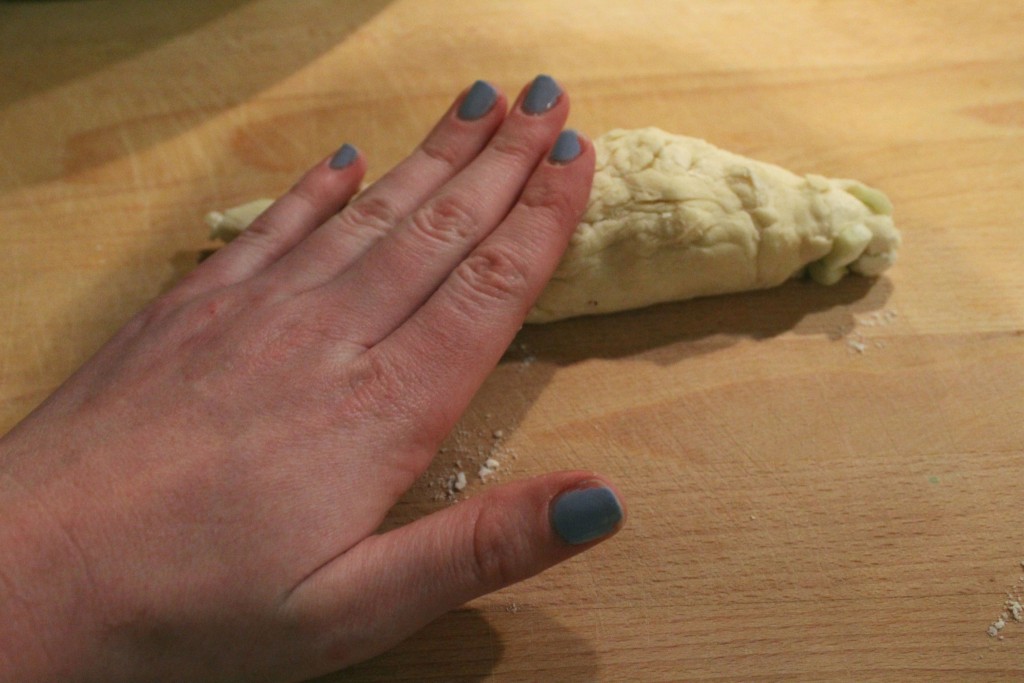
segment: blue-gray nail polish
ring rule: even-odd
[[[577,132],[571,129],[566,129],[561,132],[556,141],[549,155],[550,162],[565,164],[573,160],[579,156],[581,152],[581,147],[579,137]]]
[[[541,114],[551,109],[557,102],[562,92],[554,79],[546,75],[540,75],[535,78],[522,103],[523,110],[529,114]]]
[[[495,88],[485,81],[477,80],[472,86],[460,105],[457,114],[458,118],[469,121],[481,118],[491,110],[497,99],[498,94]]]
[[[344,143],[333,156],[329,163],[330,168],[338,170],[346,167],[352,164],[358,156],[358,151],[352,144]]]
[[[567,491],[554,500],[551,509],[551,523],[554,530],[565,542],[574,545],[583,544],[607,535],[613,531],[623,518],[623,510],[616,496],[609,488],[601,486]]]

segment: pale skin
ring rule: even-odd
[[[488,114],[468,122],[456,115],[464,91],[414,153],[353,200],[367,165],[362,153],[345,168],[330,168],[330,156],[312,168],[249,229],[142,311],[40,407],[0,441],[0,681],[261,680],[297,681],[342,668],[388,649],[438,616],[478,596],[539,573],[603,540],[570,545],[551,529],[550,506],[565,491],[610,484],[591,472],[558,472],[504,485],[386,533],[376,532],[388,511],[424,470],[512,339],[559,260],[587,200],[594,166],[593,146],[580,135],[580,155],[562,164],[548,158],[570,110],[565,93],[543,114],[522,111],[523,92],[510,107],[502,94]]]

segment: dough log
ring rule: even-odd
[[[892,205],[883,193],[854,180],[797,175],[782,168],[722,150],[702,140],[670,134],[655,128],[632,130],[612,130],[596,140],[597,166],[587,209],[556,272],[529,315],[526,322],[543,323],[580,315],[600,314],[690,298],[772,287],[805,273],[821,284],[834,284],[849,272],[874,277],[892,265],[901,238],[892,221]],[[270,200],[258,200],[206,217],[213,238],[230,241],[270,204]]]

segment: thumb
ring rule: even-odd
[[[598,544],[621,528],[625,514],[618,495],[604,480],[588,472],[561,472],[507,484],[386,533],[367,538],[308,579],[300,589],[302,602],[319,612],[315,620],[323,624],[359,624],[357,642],[352,642],[353,630],[345,628],[334,636],[348,643],[335,642],[329,649],[344,656],[338,666],[354,663],[388,649],[440,615],[472,599],[527,578]]]

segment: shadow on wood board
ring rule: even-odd
[[[332,49],[389,5],[391,0],[303,4],[304,12],[290,11],[285,3],[262,3],[251,0],[163,0],[156,2],[125,0],[54,1],[0,0],[0,61],[4,73],[0,96],[0,116],[8,128],[31,138],[50,139],[49,127],[73,121],[82,129],[68,139],[58,164],[48,154],[9,160],[15,186],[25,186],[89,170],[178,135],[265,90]],[[276,50],[274,59],[259,58],[260,41],[274,40],[278,32],[289,48]],[[139,105],[143,94],[158,101]],[[152,83],[163,84],[152,95]],[[13,182],[6,178],[0,189]]]
[[[615,314],[575,318],[551,324],[526,326],[518,335],[517,342],[539,360],[563,366],[594,358],[639,357],[658,364],[668,364],[727,347],[743,339],[764,340],[786,333],[825,335],[835,341],[854,329],[854,316],[883,308],[893,289],[889,278],[876,279],[851,276],[832,286],[823,286],[804,279],[791,280],[776,288],[665,304]]]
[[[54,0],[0,0],[0,27],[12,38],[0,51],[8,65],[0,95],[0,108],[27,97],[95,73],[153,50],[200,29],[247,5],[254,4],[254,0],[163,0],[156,2],[125,0],[58,1]],[[371,0],[346,4],[345,21],[327,22],[309,34],[310,40],[295,44],[288,52],[289,59],[268,70],[233,70],[236,77],[231,89],[241,99],[286,75],[325,52],[387,6],[392,0]],[[41,60],[39,51],[57,42],[65,52],[72,45],[81,46],[65,59]],[[221,61],[230,56],[230,48],[214,57]]]
[[[517,449],[505,445],[514,442],[515,432],[560,368],[592,359],[630,358],[667,366],[721,350],[746,339],[763,340],[784,334],[823,335],[837,342],[854,329],[856,316],[882,310],[894,289],[888,278],[848,277],[830,288],[805,281],[792,281],[773,289],[671,303],[615,314],[572,319],[562,322],[524,327],[479,391],[425,473],[392,509],[379,530],[385,532],[442,509],[463,497],[449,487],[454,472],[463,471],[475,487],[478,468],[490,455],[505,463],[502,467],[514,471],[510,458],[518,457]]]
[[[541,609],[519,612],[513,621],[516,632],[509,642],[527,651],[506,653],[507,644],[484,611],[470,607],[451,612],[441,617],[390,651],[343,671],[316,679],[315,683],[363,683],[434,682],[471,683],[485,680],[493,674],[497,680],[539,680],[544,677],[566,683],[583,683],[596,680],[599,663],[598,656],[590,643]],[[531,652],[542,653],[548,666],[543,673],[530,669]],[[560,663],[557,669],[549,668],[555,652]],[[504,668],[501,662],[507,653],[509,658]],[[520,668],[516,670],[507,669],[513,663]]]

